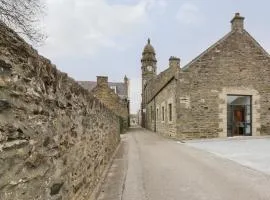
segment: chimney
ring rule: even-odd
[[[108,88],[108,77],[106,76],[97,76],[97,85],[98,87],[102,87],[107,86]]]
[[[240,17],[240,13],[235,13],[235,15],[233,19],[231,21],[231,27],[232,31],[237,31],[242,32],[244,29],[244,20],[245,18],[241,16]]]
[[[172,56],[169,58],[169,67],[176,67],[180,68],[180,58]]]

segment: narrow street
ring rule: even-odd
[[[133,128],[125,135],[124,135],[115,159],[109,171],[105,182],[102,187],[98,200],[200,200],[270,200],[270,176],[240,165],[232,161],[218,157],[210,153],[205,152],[175,141],[162,138],[154,133],[140,128]]]

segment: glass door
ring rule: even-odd
[[[252,127],[251,129],[252,124],[251,119],[252,119],[251,114],[251,96],[230,95],[228,95],[227,98],[227,135],[228,137],[235,136],[242,136],[240,135],[247,136],[252,135]]]

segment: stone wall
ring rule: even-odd
[[[75,81],[59,71],[45,58],[38,55],[37,51],[30,47],[16,34],[5,26],[0,23],[0,167],[0,200],[27,200],[31,199],[40,200],[88,200],[103,171],[119,142],[119,118],[85,90]]]
[[[227,95],[252,95],[252,135],[270,135],[270,57],[250,35],[243,29],[239,29],[233,30],[221,40],[209,49],[180,73],[178,88],[179,97],[178,117],[178,122],[177,122],[179,137],[184,138],[227,137]]]
[[[109,87],[108,82],[108,77],[101,76],[97,76],[97,84],[96,86],[91,92],[94,96],[95,97],[101,101],[107,107],[118,116],[120,117],[121,131],[121,133],[125,132],[128,129],[129,125],[129,105],[127,100],[123,99],[122,99],[116,94],[114,90]]]

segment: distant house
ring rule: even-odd
[[[103,103],[112,111],[121,118],[122,121],[121,126],[122,131],[124,131],[130,124],[129,118],[130,110],[130,105],[128,92],[129,90],[129,82],[127,77],[125,75],[124,82],[108,82],[108,77],[104,76],[98,76],[97,78],[97,82],[91,81],[79,81],[79,84],[82,86],[90,92]]]
[[[108,86],[123,100],[129,100],[129,81],[127,77],[125,75],[124,80],[124,82],[108,82]],[[80,85],[84,87],[86,89],[90,91],[91,91],[97,86],[97,82],[95,81],[78,81]]]

